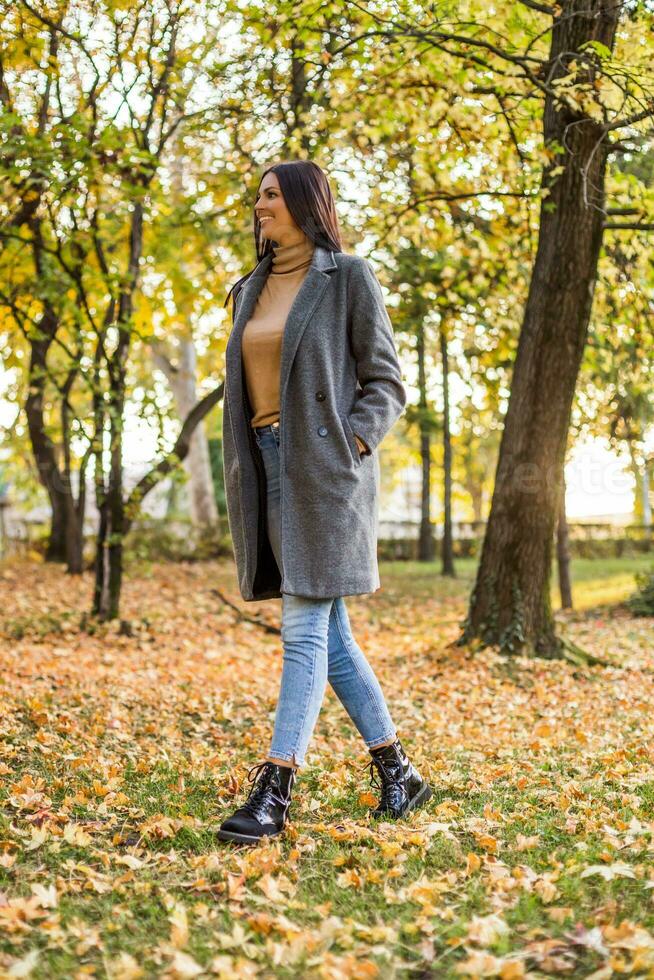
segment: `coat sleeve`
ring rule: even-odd
[[[383,293],[370,263],[365,259],[359,258],[351,269],[348,287],[348,303],[351,346],[356,363],[357,377],[364,391],[348,418],[353,433],[366,443],[370,452],[375,450],[401,414],[408,398],[401,377],[401,370],[394,342],[392,325],[384,303]]]

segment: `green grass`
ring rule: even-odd
[[[579,610],[620,603],[633,594],[636,588],[635,574],[654,567],[654,556],[642,555],[628,558],[594,559],[572,559],[571,572],[574,608]],[[442,597],[467,597],[474,582],[477,566],[477,559],[460,559],[455,562],[457,579],[444,578],[440,574],[440,561],[427,563],[415,562],[380,562],[380,574],[384,587],[384,593],[394,592],[399,594],[409,592],[417,596],[431,597],[436,593]],[[556,571],[553,571],[551,589],[553,609],[561,608]]]

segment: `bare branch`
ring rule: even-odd
[[[605,133],[617,129],[631,126],[638,122],[650,117],[654,116],[654,100],[652,100],[647,108],[638,113],[634,114],[633,116],[604,125],[602,128]]]
[[[604,230],[611,230],[615,231],[624,230],[645,231],[649,232],[654,230],[654,224],[641,223],[616,223],[608,222],[603,225]]]
[[[553,17],[555,13],[554,8],[542,3],[536,2],[536,0],[519,0],[520,3],[525,6],[537,11]]]
[[[171,453],[162,460],[140,479],[130,494],[126,506],[128,514],[161,479],[174,469],[189,453],[191,439],[198,425],[210,411],[223,398],[224,386],[224,380],[221,384],[198,402],[190,412],[183,423],[180,433]],[[128,532],[132,519],[126,515],[124,533]]]

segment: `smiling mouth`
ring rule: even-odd
[[[272,220],[272,216],[264,216],[259,218],[259,222],[262,223]]]

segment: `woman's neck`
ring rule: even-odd
[[[271,273],[276,275],[290,273],[309,266],[312,261],[315,245],[305,234],[297,241],[287,245],[273,245],[273,256]]]

